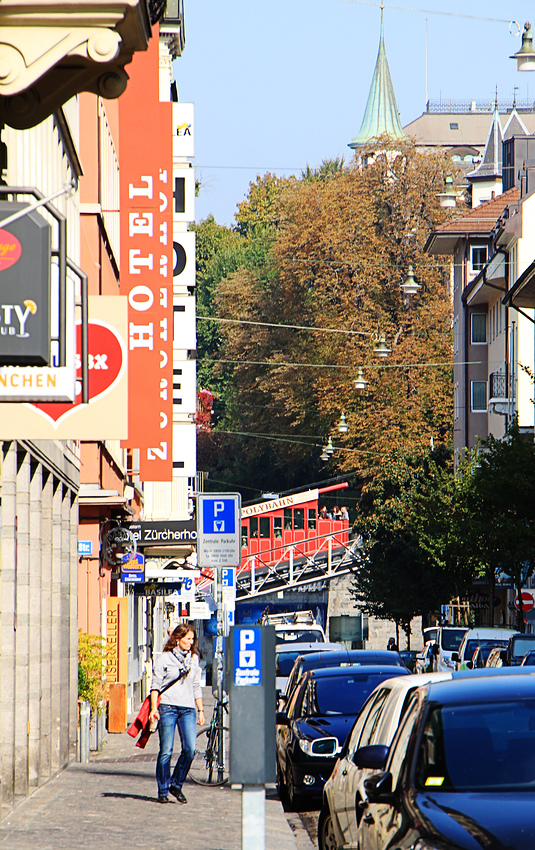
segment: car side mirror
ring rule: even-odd
[[[367,768],[377,770],[384,768],[388,754],[389,748],[384,745],[370,745],[357,749],[353,756],[353,761],[356,766],[360,768]]]
[[[500,653],[500,658],[502,661],[502,662],[506,664],[507,662],[507,650],[501,650]]]
[[[473,669],[473,662],[474,661],[470,660],[466,662],[466,665],[467,669]],[[453,658],[452,660],[454,660]]]
[[[456,652],[452,652],[451,656],[451,660],[458,663],[460,661],[459,654]]]
[[[431,649],[433,655],[436,656],[439,654],[439,648],[438,644],[434,643],[432,647],[432,651]]]
[[[382,772],[364,780],[364,788],[369,802],[374,803],[391,803],[393,799],[392,786],[392,774],[389,772]]]
[[[277,711],[276,714],[276,725],[281,725],[285,726],[289,725],[289,721],[286,712],[282,711]]]

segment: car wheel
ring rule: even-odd
[[[288,762],[286,773],[286,778],[285,783],[287,798],[289,803],[291,807],[295,809],[299,803],[300,797],[295,789],[295,783],[293,771],[290,764]]]
[[[277,759],[277,764],[276,769],[277,775],[276,780],[278,793],[280,798],[282,802],[287,802],[287,790],[283,772]]]
[[[328,806],[324,805],[319,816],[318,829],[318,844],[319,850],[338,850],[338,846],[334,830],[331,813]]]

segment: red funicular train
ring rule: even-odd
[[[320,514],[323,504],[321,500],[324,494],[346,489],[349,485],[345,482],[329,486],[317,488],[242,507],[241,514],[242,554],[242,570],[247,568],[254,556],[258,556],[258,560],[267,565],[274,564],[282,560],[286,560],[285,553],[290,547],[297,546],[301,555],[312,555],[323,547],[334,534],[338,545],[347,545],[349,534],[349,520],[324,518]]]

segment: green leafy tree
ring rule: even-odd
[[[448,451],[442,446],[430,453],[410,454],[394,451],[386,457],[373,480],[364,488],[355,525],[362,532],[363,543],[354,577],[352,592],[359,608],[376,617],[395,621],[397,626],[405,631],[410,646],[410,622],[417,615],[426,616],[440,610],[441,605],[462,594],[470,587],[476,568],[465,541],[469,523],[465,497],[466,485],[462,477],[454,478]]]
[[[89,701],[93,714],[100,714],[103,708],[103,703],[107,697],[105,677],[106,641],[101,636],[84,633],[80,629],[79,634],[78,663],[78,693],[79,699]]]
[[[535,446],[532,435],[523,435],[515,421],[509,428],[505,437],[501,440],[490,437],[481,444],[468,484],[468,495],[470,509],[474,520],[473,544],[483,567],[493,576],[500,571],[511,578],[520,600],[517,625],[520,631],[525,631],[522,591],[535,569]]]

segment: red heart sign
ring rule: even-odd
[[[89,399],[90,403],[108,391],[118,379],[122,370],[123,362],[123,352],[120,339],[111,327],[103,323],[90,320],[88,326],[88,354],[89,368],[88,377]],[[76,393],[77,397],[74,403],[53,402],[32,404],[57,423],[63,416],[81,405],[81,395],[82,389],[80,380],[76,382]],[[77,322],[77,352],[76,356],[77,374],[77,379],[81,379],[81,324]]]

